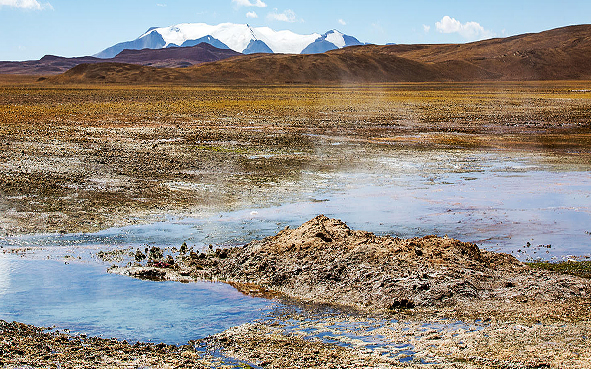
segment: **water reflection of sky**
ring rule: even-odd
[[[11,282],[10,277],[11,279],[10,266],[10,262],[2,258],[0,258],[0,296],[1,296],[7,293],[10,289]]]
[[[261,317],[274,305],[273,301],[245,296],[227,284],[205,282],[185,284],[170,282],[150,282],[105,273],[104,268],[91,265],[59,262],[51,260],[34,260],[0,254],[0,280],[11,279],[12,285],[0,291],[0,320],[23,322],[40,326],[52,326],[94,336],[113,337],[120,339],[163,342],[179,344],[220,332],[230,327],[245,323]]]

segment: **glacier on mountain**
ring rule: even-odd
[[[288,30],[276,31],[268,27],[252,27],[247,24],[224,23],[216,25],[210,25],[203,23],[184,23],[168,27],[155,27],[151,28],[135,40],[119,43],[104,50],[94,56],[102,58],[110,58],[115,56],[124,49],[136,49],[149,48],[153,49],[184,46],[192,46],[200,42],[205,42],[220,48],[228,48],[241,53],[267,52],[291,54],[310,53],[317,53],[347,46],[362,44],[355,38],[345,35],[338,31],[333,30],[321,35],[317,33],[301,35]]]

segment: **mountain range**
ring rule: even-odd
[[[155,49],[194,46],[201,43],[207,43],[222,49],[230,49],[243,54],[263,53],[304,54],[321,53],[335,49],[363,44],[354,37],[346,35],[336,30],[331,30],[323,34],[314,33],[307,35],[300,35],[288,30],[276,31],[268,27],[252,27],[247,24],[224,23],[216,25],[210,25],[203,23],[186,23],[168,27],[155,27],[151,28],[135,40],[118,43],[94,55],[99,58],[113,58],[125,49],[137,50],[146,48]]]
[[[288,54],[267,54],[241,55],[217,61],[184,68],[155,68],[146,66],[114,63],[81,64],[61,75],[49,78],[50,83],[172,83],[181,84],[216,83],[349,83],[374,82],[512,81],[543,80],[591,80],[591,25],[575,25],[542,32],[461,44],[409,45],[364,45],[332,50],[319,54],[302,55]]]

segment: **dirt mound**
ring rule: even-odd
[[[558,302],[568,298],[586,298],[591,292],[589,281],[580,278],[532,270],[512,256],[480,250],[476,245],[445,237],[428,236],[420,238],[407,239],[380,237],[368,232],[351,230],[345,223],[321,215],[305,223],[296,229],[285,229],[274,236],[239,247],[218,250],[214,253],[189,256],[179,261],[177,267],[188,268],[195,278],[219,280],[236,285],[257,286],[301,300],[365,309],[391,310],[418,306],[431,307],[452,307],[478,300],[502,301],[528,299],[545,302]]]

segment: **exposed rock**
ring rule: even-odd
[[[192,278],[227,282],[233,285],[257,286],[257,294],[273,295],[274,291],[298,300],[342,306],[368,311],[386,311],[419,308],[439,309],[467,314],[501,314],[506,311],[513,316],[530,314],[533,319],[543,319],[553,316],[564,320],[565,316],[556,316],[543,307],[546,303],[574,305],[578,309],[566,309],[576,316],[584,316],[591,309],[588,297],[591,293],[589,280],[578,277],[531,269],[510,255],[480,250],[476,245],[445,237],[427,236],[421,238],[403,239],[386,236],[380,237],[368,232],[352,230],[343,222],[320,215],[293,230],[287,228],[275,235],[242,247],[212,250],[208,255],[179,257],[174,268],[184,270],[185,279],[189,271]],[[161,270],[166,270],[157,278],[166,279],[178,279],[180,274],[170,269],[141,269],[136,268],[113,268],[113,272],[151,279]]]

